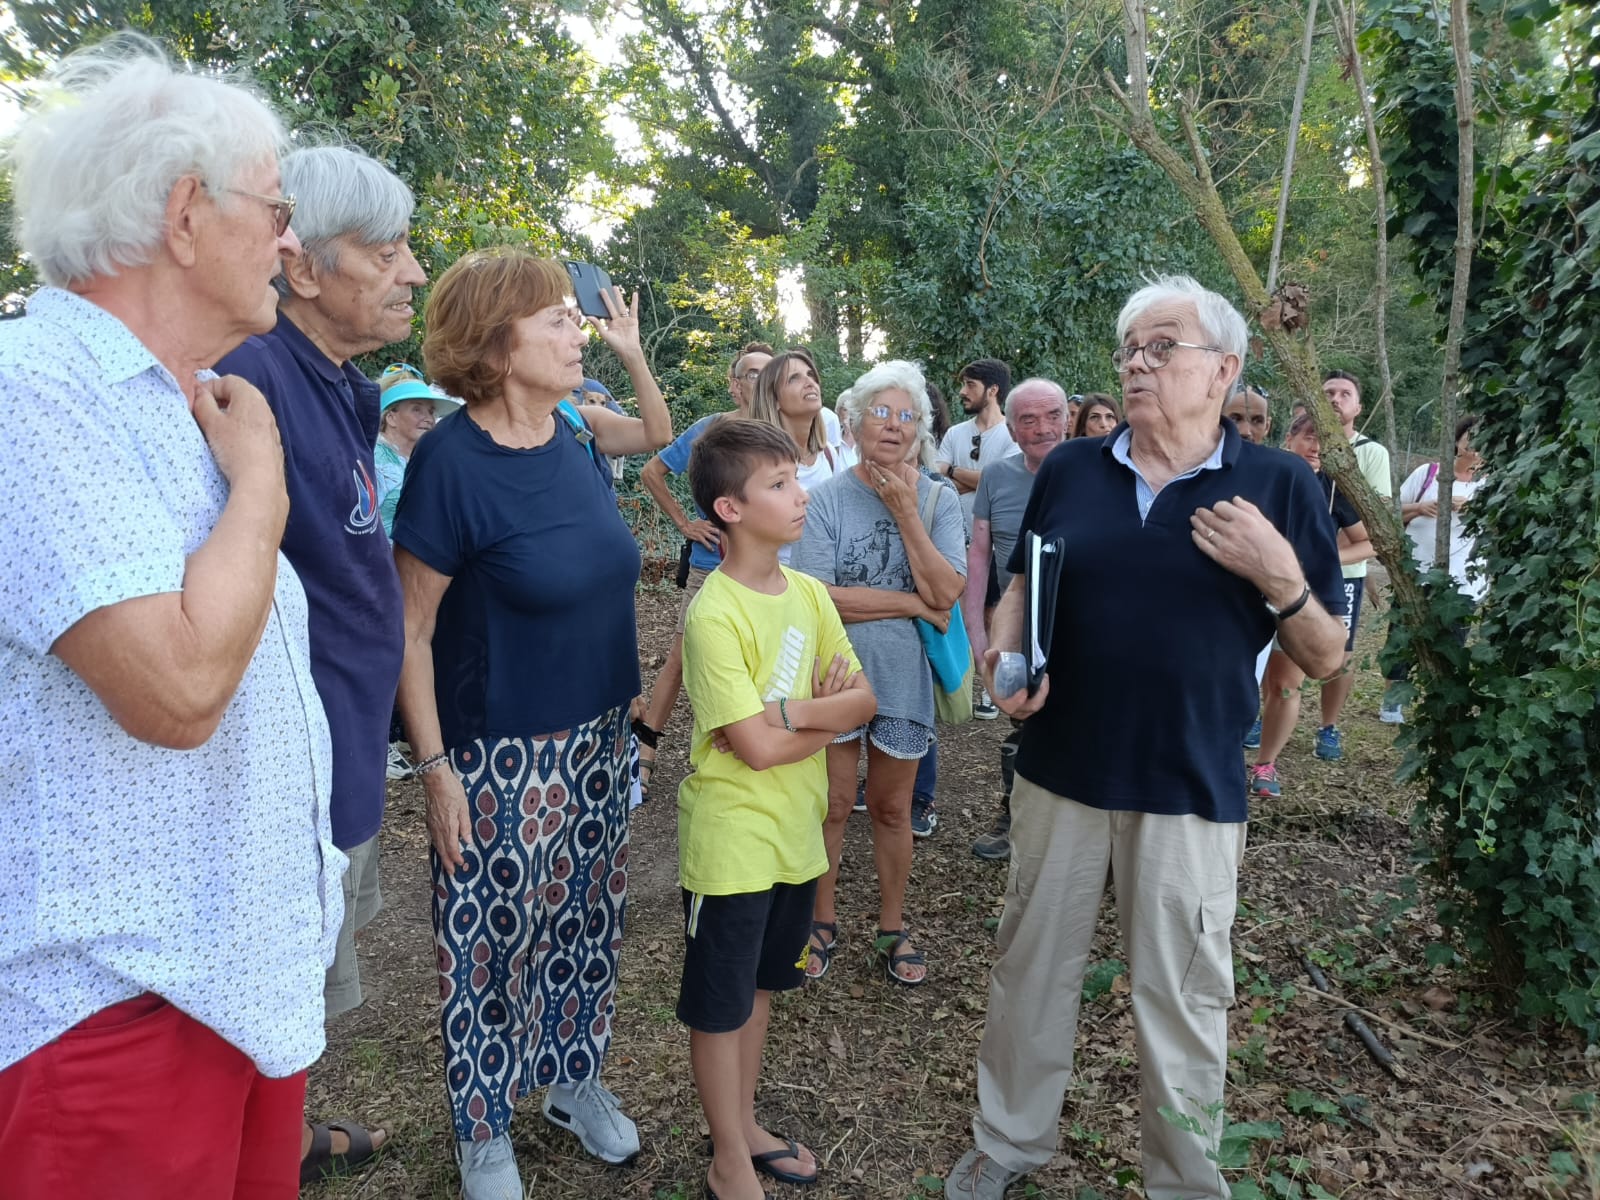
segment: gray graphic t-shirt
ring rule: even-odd
[[[899,526],[879,497],[850,470],[824,483],[812,492],[803,537],[796,546],[791,566],[833,587],[865,587],[910,593],[916,589]],[[932,727],[935,718],[931,671],[912,618],[893,618],[847,624],[846,631],[878,700],[878,715],[908,719]],[[919,511],[931,488],[939,492],[934,512],[932,539],[936,548],[955,570],[965,577],[965,536],[959,502],[953,490],[922,477],[918,482]]]

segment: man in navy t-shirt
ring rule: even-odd
[[[334,757],[331,813],[334,842],[351,860],[344,882],[345,916],[324,991],[328,1019],[359,1005],[362,999],[354,936],[380,909],[377,838],[384,808],[389,722],[403,654],[403,610],[392,550],[378,515],[374,453],[380,411],[379,390],[350,360],[410,337],[412,290],[427,281],[407,243],[414,200],[407,186],[379,162],[352,148],[322,147],[295,151],[282,160],[283,190],[297,199],[293,223],[303,251],[283,260],[278,323],[270,333],[252,338],[217,365],[220,373],[241,375],[262,390],[277,418],[291,510],[282,547],[308,594],[312,673],[330,725]],[[306,1124],[302,1141],[302,1182],[366,1160],[384,1139],[384,1131],[346,1123],[333,1126]]]
[[[1012,797],[1013,864],[979,1059],[975,1144],[946,1182],[945,1194],[965,1200],[998,1200],[1011,1180],[1048,1162],[1057,1146],[1062,1099],[1070,1078],[1080,986],[1109,875],[1130,970],[1141,1079],[1143,1186],[1151,1200],[1225,1199],[1230,1191],[1209,1151],[1220,1134],[1227,1055],[1226,1014],[1234,993],[1230,938],[1247,813],[1241,741],[1256,712],[1254,658],[1275,631],[1282,649],[1314,677],[1339,669],[1344,638],[1338,553],[1318,482],[1303,460],[1245,443],[1220,412],[1247,350],[1247,326],[1227,301],[1185,277],[1166,277],[1136,292],[1120,314],[1114,362],[1121,376],[1127,422],[1106,439],[1068,441],[1047,456],[1036,477],[1021,529],[1061,543],[1062,568],[1044,680],[1037,693],[994,697],[1009,715],[1026,716]],[[1009,563],[1016,576],[994,616],[985,670],[990,686],[999,651],[1022,648],[1025,537]],[[1167,1109],[1199,1124],[1203,1136],[1162,1116]]]

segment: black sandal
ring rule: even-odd
[[[371,1130],[351,1118],[312,1124],[312,1137],[311,1144],[300,1168],[300,1184],[306,1185],[352,1172],[356,1168],[366,1163],[382,1150],[382,1146],[374,1147]],[[331,1148],[333,1131],[344,1132],[349,1140],[349,1148],[344,1154],[334,1154]],[[385,1146],[388,1140],[386,1131],[380,1126],[374,1128],[385,1133]]]
[[[641,804],[651,798],[650,782],[656,761],[656,750],[658,741],[663,731],[652,728],[641,718],[634,718],[631,723],[631,730],[639,743],[640,779]],[[644,754],[646,750],[650,751],[648,757]]]
[[[837,923],[812,921],[811,926],[811,933],[808,939],[807,952],[808,958],[820,958],[822,968],[814,974],[806,971],[806,979],[811,980],[820,980],[827,972],[836,943],[837,931]],[[821,935],[821,945],[813,941]]]
[[[926,973],[919,978],[908,979],[897,972],[896,967],[900,965],[921,966],[926,967],[925,954],[919,950],[908,950],[902,953],[897,951],[909,943],[909,937],[905,930],[880,930],[874,944],[874,956],[883,960],[887,976],[890,981],[905,986],[919,986],[927,981]]]

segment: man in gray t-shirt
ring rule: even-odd
[[[1011,578],[1006,566],[1021,529],[1022,519],[1035,475],[1045,458],[1065,437],[1066,394],[1060,386],[1045,379],[1028,379],[1011,390],[1005,418],[1020,452],[983,470],[976,494],[968,556],[967,588],[961,608],[976,662],[981,662],[988,645],[985,582],[992,563],[1003,593]],[[1003,796],[1002,809],[990,831],[979,837],[972,848],[977,856],[988,859],[1006,858],[1010,852],[1008,802],[1019,726],[1002,745],[1001,762]]]
[[[915,595],[916,589],[902,535],[884,503],[852,470],[842,473],[811,491],[803,536],[795,548],[790,566],[831,586],[868,588]],[[846,632],[878,701],[877,716],[912,720],[931,729],[934,724],[932,678],[914,621],[908,616],[850,623]],[[965,571],[965,543],[959,505],[950,490],[926,478],[918,479],[919,506],[931,488],[938,492],[930,535],[935,547],[958,573]]]

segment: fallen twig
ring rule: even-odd
[[[1349,1009],[1345,1015],[1345,1024],[1361,1041],[1371,1057],[1398,1080],[1405,1080],[1405,1074],[1392,1055],[1362,1018],[1363,1010],[1331,994],[1327,977],[1312,959],[1302,943],[1296,938],[1291,942],[1300,953],[1302,962],[1315,987],[1308,989],[1325,998],[1339,1003]]]
[[[1384,1017],[1331,993],[1309,986],[1305,991],[1350,1010],[1352,1015],[1358,1014],[1388,1027],[1405,1037],[1447,1050],[1458,1051],[1464,1048],[1460,1043],[1455,1043],[1420,1032],[1413,1027]]]

